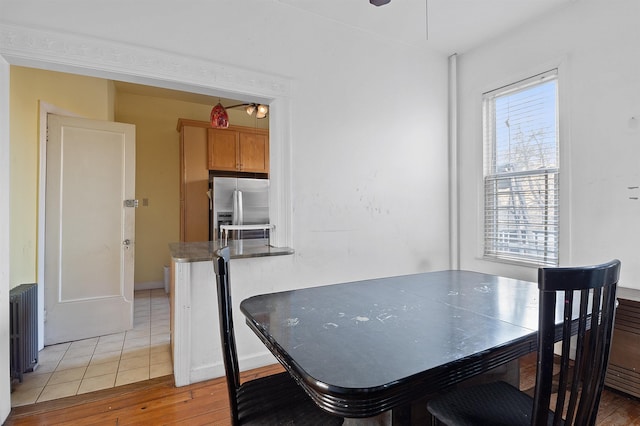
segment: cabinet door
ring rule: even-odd
[[[206,159],[207,151],[207,138],[206,129],[198,127],[184,126],[182,130],[181,141],[181,214],[181,242],[209,241],[209,199],[207,194],[208,188],[208,172]]]
[[[237,171],[239,167],[238,138],[238,133],[233,131],[213,129],[208,129],[208,166],[209,170]]]
[[[240,171],[250,172],[267,173],[269,172],[269,150],[268,135],[239,132]]]

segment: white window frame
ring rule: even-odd
[[[483,256],[485,260],[540,266],[558,266],[560,258],[560,199],[560,164],[559,99],[558,69],[553,69],[524,80],[484,93],[482,110],[483,124],[483,221],[482,226]],[[550,167],[546,165],[526,168],[510,169],[496,164],[496,128],[495,105],[498,98],[527,90],[549,81],[555,81],[555,164]]]

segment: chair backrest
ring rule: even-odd
[[[220,333],[229,399],[231,411],[231,416],[233,424],[238,424],[238,412],[237,391],[240,387],[239,370],[232,312],[232,302],[230,290],[229,267],[230,252],[228,247],[224,247],[216,251],[213,262],[214,269],[216,276]]]
[[[550,408],[555,412],[554,425],[560,424],[562,413],[566,412],[566,425],[594,425],[608,363],[614,321],[616,301],[615,297],[621,262],[615,260],[608,263],[594,266],[569,268],[540,268],[538,272],[538,285],[540,293],[538,356],[532,425],[546,424]],[[560,332],[556,333],[556,297],[560,292],[565,306],[557,311],[563,314],[562,338],[558,392],[555,408],[550,406],[552,390],[554,358],[554,345]],[[571,347],[575,348],[575,360],[570,362]]]

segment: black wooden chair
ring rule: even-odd
[[[539,315],[538,357],[534,398],[503,382],[497,382],[457,389],[428,402],[427,407],[434,419],[434,424],[459,425],[536,425],[594,425],[596,418],[609,357],[616,302],[615,296],[621,262],[616,260],[597,266],[569,268],[539,268],[538,285],[540,294]],[[551,411],[552,393],[555,393],[554,374],[554,343],[558,335],[555,322],[557,293],[562,293],[564,300],[564,308],[558,307],[563,316],[561,353],[559,357],[560,367],[557,386],[557,399]],[[570,347],[575,348],[575,361],[570,361]],[[579,316],[577,323],[571,319]]]
[[[225,370],[233,425],[342,425],[343,419],[328,413],[319,408],[287,372],[263,377],[240,384],[239,371],[232,313],[232,302],[230,293],[229,264],[230,256],[228,246],[216,251],[214,259],[214,268],[216,275],[220,329]]]

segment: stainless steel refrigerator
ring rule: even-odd
[[[216,240],[221,238],[220,225],[264,225],[269,224],[269,179],[234,178],[228,177],[211,177],[210,182],[210,208],[211,212],[210,221],[210,240]],[[262,230],[238,230],[230,232],[229,239],[269,238],[269,229]]]

